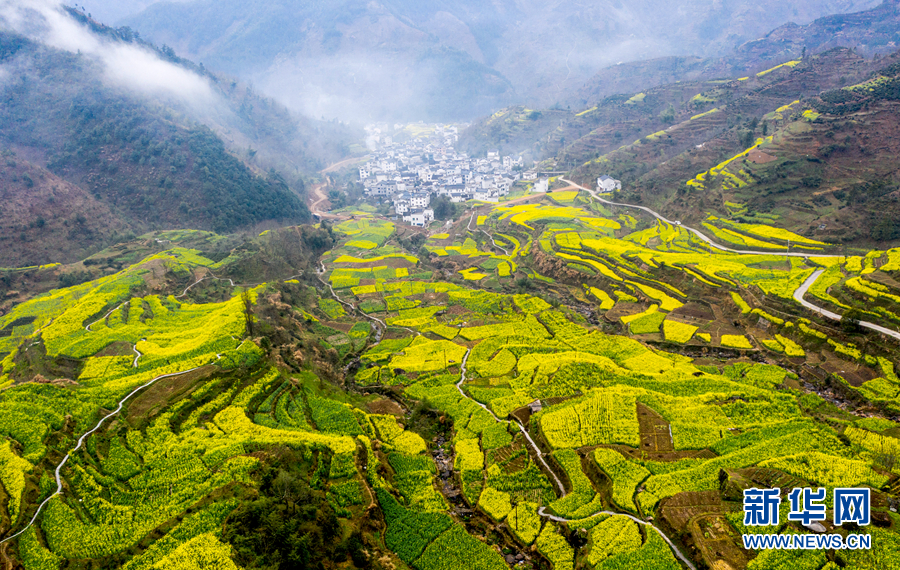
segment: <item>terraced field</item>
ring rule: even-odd
[[[709,226],[767,244],[762,254],[719,250],[681,225],[599,201],[588,193],[568,190],[532,204],[479,206],[437,234],[418,238],[363,210],[331,228],[334,239],[317,261],[264,283],[245,284],[231,276],[247,259],[215,261],[177,243],[113,274],[21,302],[0,318],[0,408],[3,553],[28,568],[95,567],[154,568],[181,567],[262,567],[248,557],[238,530],[262,524],[253,497],[272,496],[278,512],[313,518],[329,544],[343,545],[343,555],[329,551],[329,563],[368,567],[380,560],[417,569],[535,567],[571,568],[824,567],[883,568],[898,564],[896,502],[898,411],[897,343],[892,339],[837,324],[796,303],[793,293],[821,269],[805,298],[843,313],[852,309],[889,330],[898,328],[900,250],[849,255],[780,231],[710,219]],[[740,543],[742,489],[776,486],[869,487],[873,490],[872,552],[746,552]],[[280,235],[261,235],[256,251],[272,250]],[[783,520],[778,532],[801,532],[795,523]]]

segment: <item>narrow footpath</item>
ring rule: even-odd
[[[560,491],[560,497],[564,497],[566,493],[562,482],[544,459],[544,455],[521,423],[500,419],[486,405],[471,398],[462,388],[466,378],[466,364],[472,349],[467,349],[461,365],[460,380],[455,384],[460,394],[491,414],[495,421],[508,424],[514,423],[530,444],[539,460],[554,479]],[[577,520],[605,515],[618,515],[625,516],[639,524],[653,528],[670,547],[676,556],[691,570],[697,570],[695,566],[663,532],[663,531],[651,523],[640,519],[630,514],[611,511],[602,510]],[[546,513],[543,506],[537,510],[540,516],[556,522],[570,522],[576,519],[570,519]]]

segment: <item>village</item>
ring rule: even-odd
[[[436,197],[443,196],[455,203],[476,200],[495,203],[509,194],[514,184],[520,180],[534,181],[532,192],[548,191],[548,179],[539,179],[537,171],[525,171],[523,157],[500,156],[498,151],[489,151],[485,158],[473,158],[455,151],[454,145],[458,140],[458,126],[435,125],[428,136],[419,136],[403,142],[394,142],[392,137],[384,135],[382,127],[368,126],[368,146],[373,151],[371,160],[359,168],[360,179],[365,188],[365,196],[381,201],[390,201],[397,216],[414,226],[425,226],[434,219],[434,211],[429,206]]]
[[[547,193],[550,188],[550,175],[555,173],[539,170],[536,160],[527,171],[522,157],[500,156],[499,151],[488,151],[485,158],[474,158],[455,150],[454,145],[459,139],[459,127],[452,125],[426,125],[419,134],[401,142],[395,142],[393,136],[387,135],[388,125],[370,125],[366,127],[367,135],[366,143],[371,152],[369,161],[359,168],[359,177],[365,189],[365,196],[380,202],[391,202],[395,215],[413,226],[424,227],[434,220],[434,210],[430,206],[435,198],[443,196],[453,203],[462,203],[470,200],[497,203],[511,192],[516,182],[523,181],[530,193]],[[604,193],[621,189],[621,182],[604,175],[597,179],[597,190]],[[394,131],[403,129],[403,125],[395,124]]]

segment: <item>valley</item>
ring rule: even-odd
[[[508,561],[491,544],[534,545],[533,566],[668,567],[747,563],[716,556],[679,508],[739,529],[730,477],[778,477],[828,486],[871,484],[889,522],[894,473],[883,452],[900,413],[889,394],[900,389],[892,362],[897,340],[835,326],[792,300],[799,287],[818,303],[856,304],[851,286],[823,288],[821,278],[873,288],[897,272],[898,250],[843,256],[819,244],[787,257],[776,240],[758,252],[738,252],[645,210],[613,204],[592,190],[574,188],[511,204],[479,205],[436,233],[404,227],[359,208],[305,238],[323,249],[277,279],[244,286],[233,271],[243,262],[288,251],[299,235],[288,228],[258,236],[258,251],[213,262],[202,253],[221,237],[187,232],[144,236],[163,250],[109,277],[52,293],[21,304],[2,317],[5,345],[3,402],[28,401],[44,415],[43,436],[29,436],[10,407],[2,429],[22,443],[25,463],[3,463],[8,512],[4,528],[28,567],[51,560],[90,558],[149,568],[173,556],[210,556],[224,565],[229,537],[215,525],[249,516],[235,499],[256,486],[272,461],[310,493],[324,493],[338,526],[356,534],[370,564],[375,553],[424,570],[448,564],[501,569]],[[443,495],[429,448],[440,438],[453,447],[452,477],[470,511],[460,516]],[[364,509],[385,511],[384,543],[377,527],[358,527]],[[874,528],[876,561],[891,555],[890,531]],[[646,442],[645,413],[653,413],[669,435]],[[172,536],[144,553],[140,545],[158,524]],[[828,391],[833,401],[856,402],[853,414],[816,395]],[[776,551],[762,551],[748,566],[762,569]],[[56,401],[71,401],[68,421],[53,410]],[[717,538],[720,552],[735,552],[733,539]],[[896,335],[897,326],[880,312],[873,315]],[[183,487],[146,479],[155,472]],[[628,547],[612,546],[620,536],[630,536]],[[207,313],[225,318],[210,329]],[[47,380],[25,380],[38,369]],[[848,551],[834,556],[858,564]],[[175,516],[189,505],[192,519]]]
[[[97,2],[95,12],[124,18],[116,27],[93,17],[90,6],[14,2],[0,7],[0,562],[5,570],[632,570],[880,570],[900,567],[900,328],[900,51],[896,0],[663,6],[657,3],[574,5],[375,2],[371,3]]]

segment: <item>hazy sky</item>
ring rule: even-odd
[[[261,92],[311,117],[364,123],[372,120],[473,119],[514,103],[540,108],[566,102],[601,69],[616,63],[671,55],[717,57],[731,52],[740,42],[755,39],[788,22],[804,24],[825,14],[863,10],[878,4],[881,0],[680,0],[491,0],[201,0],[84,0],[72,3],[106,25],[128,24],[156,45],[168,44],[180,55],[251,83]],[[169,64],[138,48],[99,41],[54,10],[52,0],[0,0],[2,11],[15,26],[58,47],[88,53],[105,63],[107,80],[150,94],[167,93],[200,102],[212,93],[206,80]],[[43,28],[29,23],[29,19],[43,21]]]

